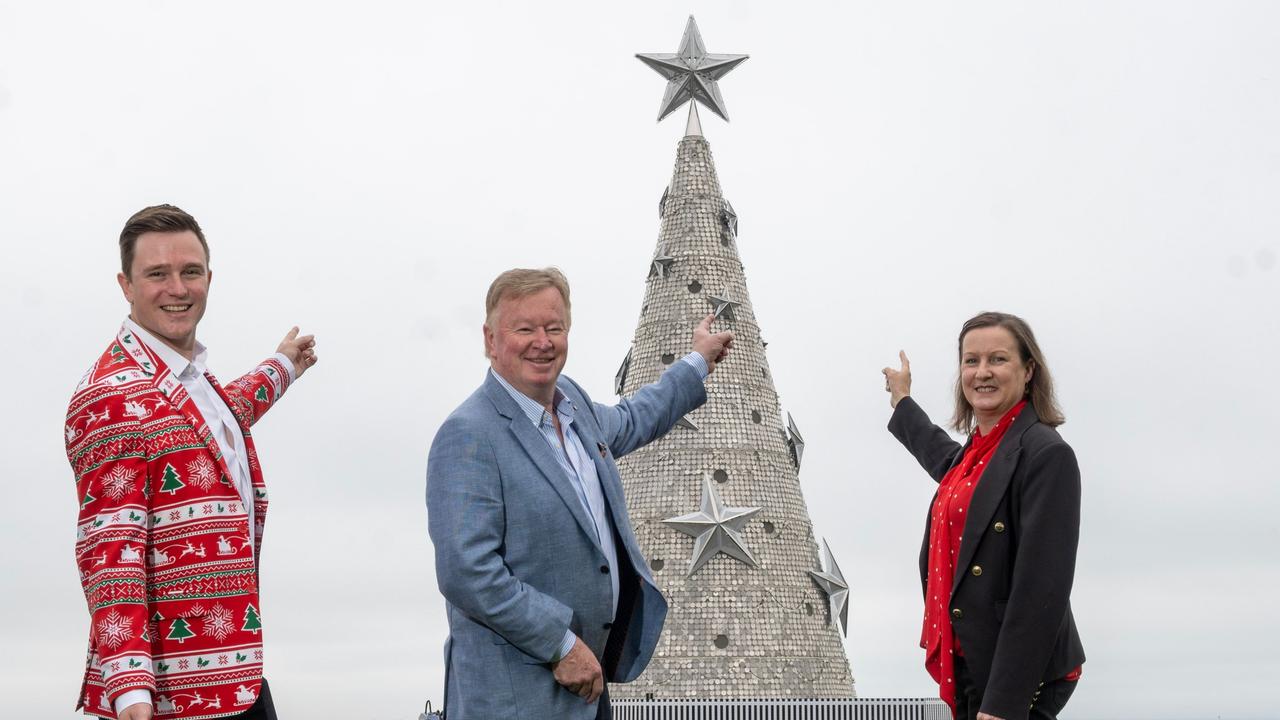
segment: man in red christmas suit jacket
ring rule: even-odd
[[[143,209],[130,218],[120,236],[122,270],[117,279],[131,310],[118,333],[80,382],[68,408],[65,431],[68,458],[75,473],[79,503],[76,558],[91,618],[86,672],[77,708],[91,715],[128,720],[148,720],[154,716],[178,718],[276,718],[268,687],[263,679],[262,622],[257,565],[268,498],[249,429],[316,360],[313,337],[291,329],[274,354],[249,373],[222,386],[205,366],[206,348],[196,341],[196,328],[204,312],[211,279],[208,246],[196,219],[178,208],[162,205]]]

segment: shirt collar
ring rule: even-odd
[[[192,361],[188,359],[136,323],[130,317],[126,317],[124,324],[130,331],[139,336],[142,340],[176,376],[180,378],[193,371],[196,375],[202,375],[206,369],[207,348],[196,340]]]
[[[497,372],[490,368],[489,372],[501,385],[516,402],[524,414],[536,427],[550,421],[549,414],[542,404],[526,395],[512,386]],[[554,396],[553,403],[558,414],[565,417],[571,422],[573,415],[573,405],[557,386]]]

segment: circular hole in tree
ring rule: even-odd
[[[716,469],[713,473],[713,478],[716,482],[721,483],[726,483],[729,478],[727,472],[723,469]]]
[[[728,647],[729,641],[727,635],[722,634],[715,636],[714,643],[715,647],[720,649],[724,649]]]
[[[662,355],[661,360],[665,365],[669,365],[675,360],[674,354],[668,353]]]
[[[764,521],[762,524],[764,530],[767,534],[771,534],[775,532],[776,527],[772,522],[768,521]]]
[[[804,605],[804,610],[807,616],[814,616],[814,608],[812,604],[807,601]]]
[[[754,410],[751,412],[751,416],[753,423],[760,424],[762,421],[762,416],[758,411]]]
[[[693,280],[687,287],[690,293],[698,293],[702,290],[702,285],[696,280]]]
[[[656,572],[661,571],[665,564],[663,560],[659,558],[656,558],[651,561],[651,569]]]

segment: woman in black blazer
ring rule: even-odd
[[[1016,316],[988,311],[965,322],[959,337],[959,374],[952,427],[970,437],[965,445],[958,444],[929,418],[910,396],[910,364],[901,352],[901,369],[884,368],[893,413],[888,428],[940,486],[931,505],[920,561],[927,610],[921,642],[926,651],[926,665],[959,720],[1053,720],[1074,691],[1085,658],[1069,604],[1079,532],[1080,474],[1074,453],[1054,428],[1063,422],[1046,363],[1029,326]]]

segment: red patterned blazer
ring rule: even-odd
[[[150,689],[157,718],[218,718],[246,711],[256,700],[262,680],[262,618],[256,569],[268,499],[249,428],[283,395],[290,382],[289,370],[275,357],[223,388],[210,374],[205,376],[235,415],[243,433],[252,481],[256,542],[251,546],[247,513],[219,449],[193,400],[163,361],[125,326],[83,378],[69,404],[65,430],[67,454],[75,475],[80,505],[75,554],[92,621],[85,675],[77,708],[91,715],[114,718],[113,700],[128,690]]]

